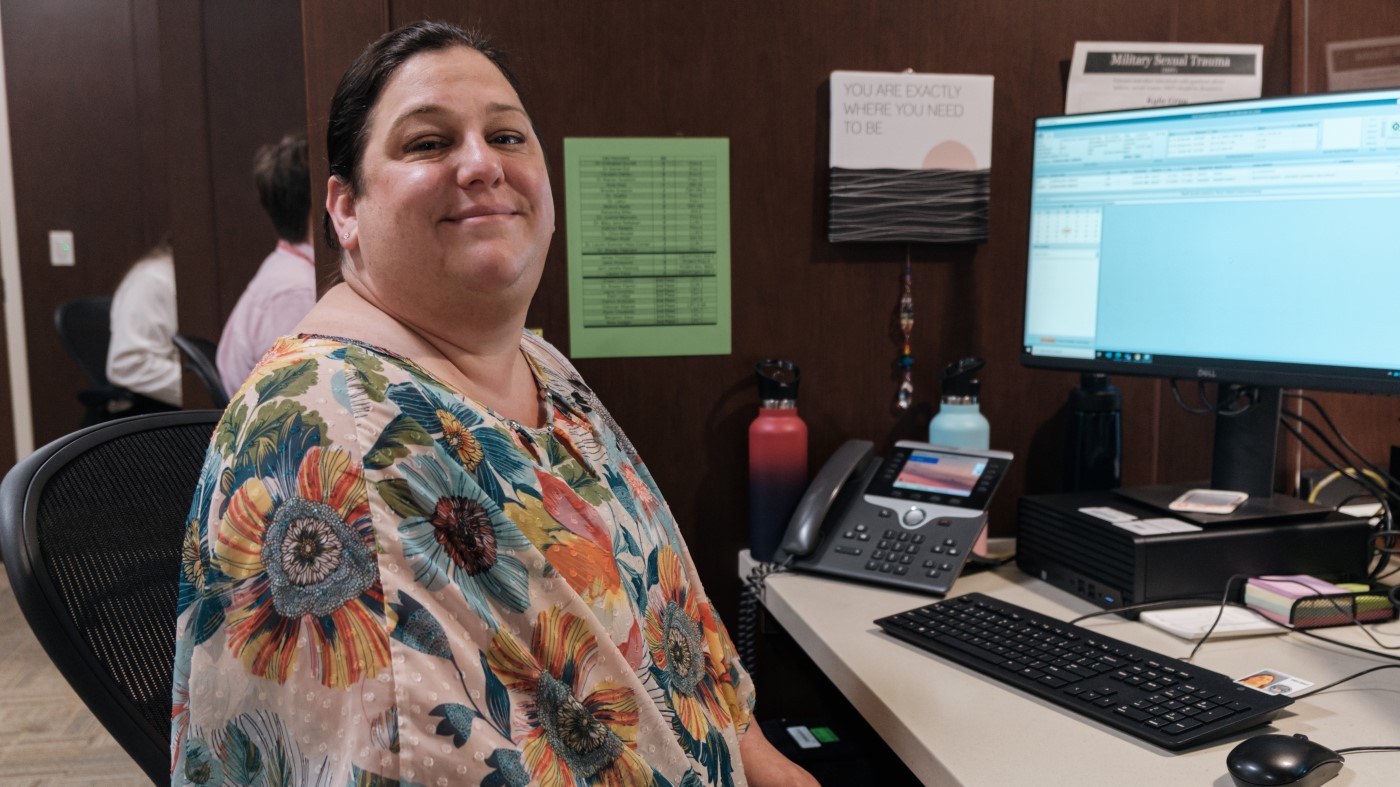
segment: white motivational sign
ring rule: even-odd
[[[981,243],[987,239],[990,191],[993,80],[992,76],[836,71],[830,77],[830,206],[828,237],[831,242],[878,241],[948,243]]]
[[[853,169],[942,169],[975,170],[991,168],[991,144],[993,84],[992,76],[845,71],[831,73],[831,131],[830,166]]]

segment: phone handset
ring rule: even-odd
[[[820,543],[821,527],[843,487],[851,477],[863,472],[873,456],[874,443],[867,440],[854,439],[846,442],[830,457],[817,474],[795,510],[781,544],[774,558],[775,562],[785,563],[793,558],[809,555]]]

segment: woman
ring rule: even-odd
[[[542,150],[510,76],[485,41],[446,24],[416,23],[381,37],[348,69],[331,104],[327,230],[341,250],[343,283],[330,290],[290,337],[276,344],[235,397],[215,435],[188,525],[175,661],[173,783],[256,783],[260,773],[288,783],[453,785],[812,784],[811,777],[778,754],[750,721],[753,689],[705,595],[669,512],[634,450],[566,360],[523,329],[525,311],[538,283],[556,218]]]

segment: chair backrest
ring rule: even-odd
[[[151,414],[102,423],[56,440],[18,463],[0,485],[0,547],[16,600],[34,633],[57,668],[106,729],[156,783],[169,783],[175,616],[185,523],[209,441],[220,412],[204,410]]]
[[[68,301],[59,305],[54,314],[55,327],[62,343],[87,376],[94,387],[104,387],[109,385],[106,373],[106,364],[110,334],[110,320],[111,298],[107,296],[91,296]]]
[[[216,364],[217,347],[215,343],[203,338],[176,333],[172,339],[184,359],[185,367],[205,385],[216,407],[222,408],[228,406],[229,398]]]

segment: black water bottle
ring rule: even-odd
[[[1065,491],[1085,491],[1115,489],[1121,485],[1122,430],[1121,425],[1121,391],[1110,383],[1107,375],[1098,373],[1083,373],[1079,387],[1071,390],[1065,461]]]

